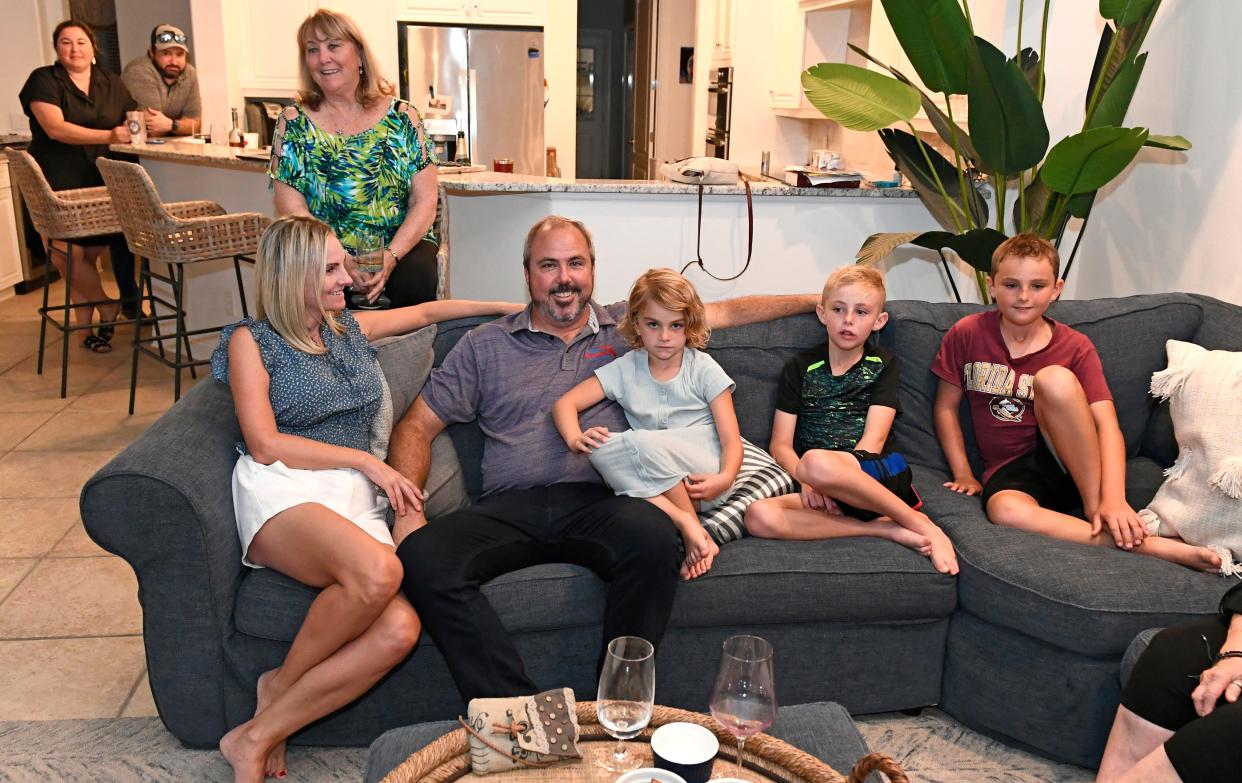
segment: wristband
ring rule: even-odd
[[[175,134],[179,131],[179,119],[175,118],[171,120],[171,124],[170,133]]]
[[[1216,661],[1218,662],[1225,659],[1232,658],[1242,658],[1242,650],[1228,650],[1226,651],[1221,651],[1216,657]]]
[[[391,248],[392,247],[385,245],[384,250],[392,256],[394,260],[394,263],[399,263],[401,259]]]

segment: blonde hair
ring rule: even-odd
[[[842,267],[830,274],[824,285],[821,296],[821,304],[827,302],[830,291],[843,286],[858,284],[879,292],[882,298],[881,305],[886,297],[886,287],[882,273],[873,267],[856,264]]]
[[[619,327],[620,332],[634,348],[641,347],[642,342],[638,326],[641,308],[650,301],[672,312],[684,314],[684,329],[687,347],[702,349],[706,347],[711,332],[706,321],[705,307],[693,285],[687,278],[668,268],[650,269],[639,277],[634,284],[629,295],[625,317]]]
[[[326,347],[316,344],[307,335],[307,290],[321,297],[325,278],[327,241],[333,230],[326,224],[309,216],[289,216],[274,221],[264,232],[259,240],[255,272],[258,283],[256,298],[256,319],[266,319],[275,331],[295,349],[310,354],[326,354]],[[344,334],[345,330],[331,311],[323,311],[323,318],[336,335]]]
[[[1058,249],[1047,238],[1029,232],[1016,235],[1002,242],[993,253],[990,273],[994,278],[1001,262],[1006,258],[1011,256],[1019,258],[1033,257],[1047,260],[1052,267],[1054,280],[1058,279],[1060,272],[1060,261]]]
[[[313,36],[318,40],[340,39],[350,41],[358,49],[361,67],[359,82],[355,95],[356,100],[364,107],[371,108],[378,100],[396,94],[392,83],[381,76],[362,33],[354,21],[348,15],[322,8],[305,19],[298,29],[296,38],[299,54],[300,87],[297,97],[298,102],[313,110],[318,110],[325,95],[313,79],[307,64],[304,50],[306,41]]]

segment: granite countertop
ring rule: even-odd
[[[13,131],[11,132],[0,132],[0,146],[6,146],[18,144],[27,144],[31,142],[32,138],[30,131]]]
[[[690,195],[697,194],[698,186],[659,180],[609,180],[557,178],[486,171],[480,173],[466,174],[441,172],[439,180],[451,193],[535,193],[542,192],[675,194]],[[798,188],[770,179],[760,181],[743,172],[750,182],[754,197],[791,197],[864,198],[917,198],[911,189],[839,188]],[[740,195],[746,192],[742,185],[705,186],[704,193],[711,195]]]
[[[268,148],[250,149],[179,140],[174,142],[170,140],[162,144],[113,144],[108,148],[113,151],[158,160],[207,165],[258,173],[266,173],[268,166]]]

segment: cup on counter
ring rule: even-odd
[[[146,135],[145,114],[143,110],[140,109],[126,112],[126,124],[131,136],[131,143],[136,144],[143,144],[146,140]]]
[[[512,159],[506,158],[498,158],[493,161],[493,172],[509,173],[513,173],[514,169],[514,163]]]
[[[225,128],[222,124],[211,124],[210,129],[209,138],[212,145],[226,146],[228,142],[228,134]]]
[[[259,134],[256,132],[247,132],[243,134],[244,144],[245,148],[254,149],[259,146]]]

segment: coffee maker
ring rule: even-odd
[[[452,163],[456,153],[458,125],[457,120],[453,118],[440,118],[424,117],[424,130],[433,143],[437,160],[443,163]]]

